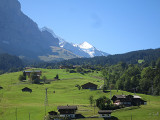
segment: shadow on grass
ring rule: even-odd
[[[82,114],[76,114],[76,119],[85,118]]]
[[[109,93],[111,91],[107,90],[103,90],[104,93]]]
[[[118,120],[118,118],[113,116],[109,117],[111,118],[104,118],[104,120]]]

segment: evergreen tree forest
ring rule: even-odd
[[[15,72],[21,70],[22,70],[23,66],[23,64],[22,60],[17,57],[18,56],[14,56],[7,54],[0,54],[0,74],[2,74],[6,72]]]
[[[128,64],[124,62],[121,62],[115,65],[106,65],[102,71],[102,75],[104,78],[105,89],[112,89],[123,90],[131,92],[148,94],[153,95],[160,95],[160,59],[159,57],[156,61],[152,61],[152,64],[147,64],[147,66],[144,64]]]

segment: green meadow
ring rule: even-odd
[[[18,79],[19,75],[23,73],[21,72],[9,73],[0,75],[0,86],[4,87],[0,92],[0,120],[29,120],[29,115],[31,120],[44,120],[45,112],[45,89],[48,88],[48,104],[46,107],[46,114],[51,110],[57,111],[57,106],[62,105],[77,105],[78,109],[77,113],[79,113],[86,117],[91,117],[95,116],[97,117],[99,116],[97,112],[98,108],[91,107],[88,99],[92,95],[94,96],[94,100],[102,96],[106,96],[110,99],[110,93],[103,93],[102,90],[93,90],[95,91],[87,90],[79,90],[74,86],[78,84],[80,85],[84,84],[88,82],[92,82],[98,85],[98,89],[103,85],[103,81],[100,77],[100,73],[96,72],[82,75],[78,73],[69,73],[64,70],[56,69],[39,69],[42,70],[42,76],[45,75],[47,79],[52,80],[58,73],[60,80],[53,81],[49,84],[43,84],[39,85],[35,84],[31,84],[28,82],[20,82]],[[153,96],[141,94],[136,94],[139,95],[144,99],[147,100],[147,105],[143,105],[139,107],[132,107],[124,108],[119,110],[113,111],[112,116],[116,117],[120,120],[160,120],[160,96]],[[117,94],[134,94],[123,91],[112,90],[112,95]],[[32,89],[32,93],[26,92],[22,92],[21,89],[25,87],[28,87]],[[104,120],[101,118],[85,118],[85,120]]]

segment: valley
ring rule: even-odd
[[[84,116],[86,120],[102,120],[102,118],[97,118],[99,117],[98,112],[98,108],[91,107],[89,101],[89,97],[92,95],[94,99],[96,99],[102,96],[107,96],[105,97],[110,98],[110,92],[104,93],[101,89],[99,90],[100,86],[103,85],[103,80],[98,78],[102,76],[100,72],[89,73],[83,75],[79,73],[69,73],[64,69],[38,69],[42,71],[42,76],[45,75],[47,79],[52,80],[58,73],[60,80],[53,81],[49,84],[31,84],[28,82],[20,82],[18,79],[19,75],[22,74],[22,71],[13,73],[7,73],[0,76],[0,86],[4,87],[0,91],[0,120],[12,120],[17,118],[17,120],[24,120],[29,119],[30,114],[30,119],[39,120],[43,120],[45,115],[50,111],[57,111],[57,106],[66,105],[74,105],[78,106],[77,113]],[[140,96],[147,101],[147,105],[142,105],[139,107],[128,107],[113,111],[112,116],[116,117],[120,120],[130,120],[132,115],[132,119],[141,120],[152,120],[150,119],[156,120],[160,119],[159,112],[160,114],[160,96],[155,96],[140,94],[135,94]],[[74,85],[81,85],[86,83],[91,82],[98,85],[98,90],[93,90],[79,89]],[[129,94],[134,94],[128,92],[122,91],[112,90],[112,95],[120,94],[121,95],[122,93],[126,95]],[[48,104],[46,107],[46,114],[45,111],[45,89],[48,88]],[[21,89],[25,87],[28,87],[32,89],[32,93],[26,92],[22,92]],[[95,118],[91,118],[94,116]],[[55,93],[52,92],[55,91]]]
[[[0,0],[0,120],[68,120],[72,119],[97,120],[160,120],[160,64],[159,27],[159,17],[157,17],[159,6],[157,1],[152,3],[139,1],[139,3],[131,1],[118,3],[119,1],[114,2],[106,1],[79,0],[75,2],[54,0],[55,1],[43,1],[21,0]],[[104,52],[96,48],[100,48],[109,52]],[[58,33],[53,33],[52,29]],[[50,27],[42,27],[47,25]],[[63,36],[63,38],[57,35]]]

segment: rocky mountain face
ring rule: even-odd
[[[42,31],[39,29],[37,24],[24,14],[21,11],[21,6],[18,0],[0,0],[0,53],[8,53],[14,55],[20,56],[22,58],[36,59],[40,59],[41,57],[39,56],[43,56],[48,57],[49,55],[53,55],[53,47],[59,47],[59,39],[55,38],[50,32],[44,30]],[[77,57],[75,54],[74,57]],[[72,56],[71,59],[73,56],[72,54]]]

